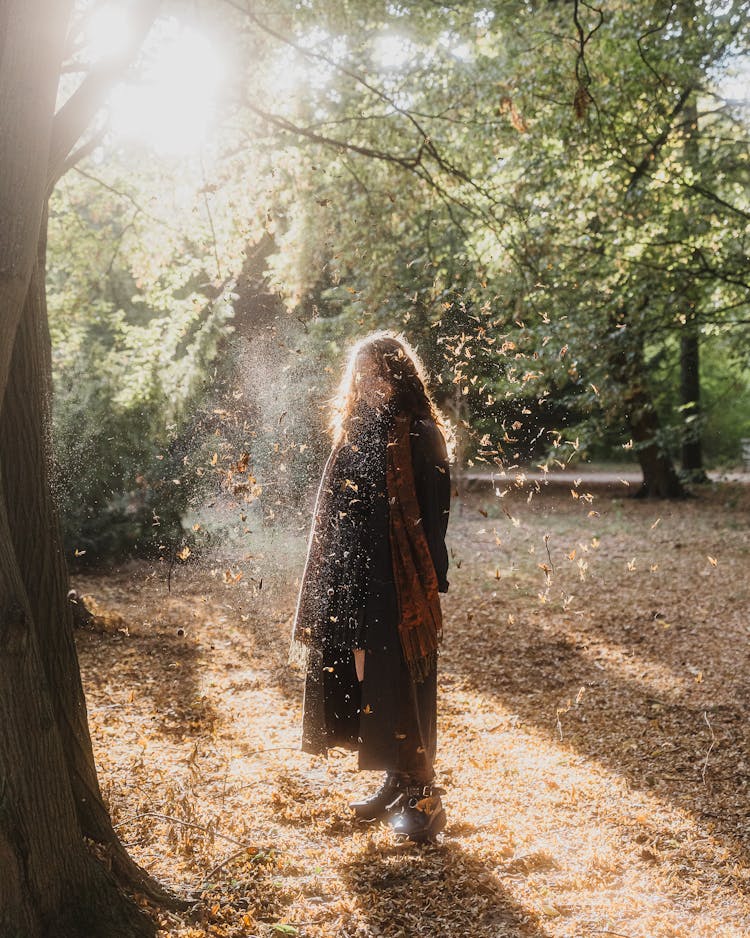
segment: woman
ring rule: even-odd
[[[317,755],[336,745],[359,750],[359,769],[386,771],[384,783],[374,795],[351,805],[358,819],[373,820],[388,816],[394,831],[415,841],[431,840],[447,823],[438,790],[433,787],[436,740],[436,664],[442,624],[438,593],[447,591],[448,558],[444,540],[450,504],[450,477],[442,422],[425,389],[420,362],[407,343],[389,333],[377,333],[359,342],[352,350],[332,415],[333,447],[321,480],[295,621],[294,639],[305,650],[307,663],[301,748]]]

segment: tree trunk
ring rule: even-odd
[[[85,847],[78,824],[64,754],[47,687],[31,611],[15,553],[6,508],[9,498],[0,472],[0,704],[0,776],[2,780],[0,816],[0,935],[27,938],[96,938],[127,938],[154,934],[154,926],[118,890],[113,878]]]
[[[154,925],[118,888],[114,877],[87,847],[83,836],[94,830],[93,815],[105,829],[106,812],[99,795],[65,590],[67,579],[48,488],[46,440],[49,351],[45,317],[43,216],[49,175],[49,155],[58,77],[71,3],[66,0],[5,0],[0,6],[0,352],[0,936],[27,938],[128,938],[155,934]]]
[[[609,344],[609,359],[613,378],[622,389],[622,403],[643,476],[643,481],[636,497],[672,498],[683,497],[685,493],[670,456],[660,442],[661,428],[659,417],[645,379],[646,372],[642,336],[627,327],[624,311],[620,310],[617,317],[612,320],[611,340]]]
[[[690,282],[685,292],[684,299],[687,307],[685,311],[685,324],[682,331],[680,347],[680,383],[681,411],[684,423],[682,449],[682,469],[687,480],[694,483],[704,483],[708,481],[703,465],[700,396],[700,333],[696,317],[696,283]],[[696,93],[692,92],[687,102],[684,111],[686,124],[685,161],[694,172],[699,170],[699,143]]]
[[[114,830],[99,788],[88,725],[87,712],[74,640],[72,609],[66,598],[69,586],[58,516],[49,485],[51,369],[44,272],[46,255],[46,210],[43,216],[37,256],[16,338],[3,408],[0,412],[0,465],[7,492],[13,495],[7,502],[9,529],[29,603],[52,706],[66,760],[78,821],[83,835],[105,847],[113,870],[121,884],[164,903],[172,900],[156,883],[129,858]]]
[[[79,819],[81,781],[78,766],[96,781],[79,673],[65,596],[66,579],[63,559],[54,542],[54,517],[50,515],[41,419],[44,381],[38,346],[38,285],[42,278],[38,266],[33,273],[8,372],[0,422],[0,653],[0,769],[2,780],[2,809],[0,813],[0,847],[3,874],[0,889],[0,935],[39,936],[103,936],[153,936],[155,927],[118,889],[114,878],[86,848]]]
[[[636,493],[637,497],[670,498],[683,497],[685,493],[671,458],[663,450],[658,441],[660,422],[649,396],[643,389],[639,388],[630,397],[629,403],[628,420],[643,476],[641,487]]]
[[[694,483],[703,483],[709,480],[703,466],[701,431],[700,386],[699,366],[700,362],[699,332],[694,318],[690,317],[683,328],[680,351],[682,416],[684,421],[682,449],[682,468],[687,479]]]

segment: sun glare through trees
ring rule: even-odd
[[[117,137],[153,148],[160,154],[178,156],[196,152],[205,144],[217,111],[221,105],[222,86],[226,75],[226,53],[194,26],[184,24],[174,17],[161,17],[155,21],[140,53],[136,73],[113,89],[105,105],[110,132]],[[93,62],[100,62],[120,53],[127,46],[132,28],[126,5],[105,5],[93,17],[87,29],[85,55]]]

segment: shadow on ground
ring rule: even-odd
[[[494,875],[488,872],[486,863],[472,857],[457,843],[450,841],[438,846],[420,847],[412,845],[366,849],[339,870],[347,889],[357,898],[358,905],[375,934],[386,936],[404,935],[429,938],[547,938],[548,933],[529,917],[528,912],[514,902]]]
[[[102,631],[79,630],[76,635],[80,656],[86,663],[86,684],[106,690],[107,683],[116,677],[117,684],[116,697],[120,694],[123,687],[131,689],[133,707],[153,714],[153,729],[175,741],[211,733],[217,719],[215,703],[201,691],[201,674],[205,666],[202,647],[186,634],[180,622],[169,621],[146,625],[123,617],[122,628]]]
[[[661,566],[676,570],[675,583],[650,587],[648,580],[623,577],[618,564],[601,564],[600,582],[578,618],[540,605],[535,597],[510,593],[507,581],[498,584],[497,598],[476,614],[471,596],[452,596],[441,669],[445,686],[455,681],[547,735],[552,745],[579,753],[625,779],[633,790],[647,792],[695,818],[705,832],[728,849],[722,872],[741,891],[747,887],[743,874],[736,874],[732,857],[750,858],[749,796],[750,684],[747,679],[747,651],[738,641],[738,627],[722,628],[740,597],[748,595],[746,581],[738,582],[729,564],[740,566],[748,548],[745,529],[736,525],[714,535],[726,543],[720,562],[725,572],[713,580],[696,577],[701,565],[707,567],[704,549],[691,542],[711,537],[721,510],[709,500],[691,503],[692,520],[683,512],[675,522],[675,543],[661,543]],[[651,846],[658,850],[660,831],[649,832]],[[644,836],[635,823],[625,835]],[[703,671],[712,682],[704,693]],[[690,868],[684,875],[695,879],[696,869]]]

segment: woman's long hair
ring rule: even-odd
[[[351,419],[361,405],[385,404],[402,413],[409,413],[417,418],[433,420],[446,437],[446,422],[427,391],[425,369],[417,353],[402,336],[389,331],[381,331],[369,335],[358,341],[351,349],[338,391],[333,401],[330,425],[335,446],[343,440],[350,427]],[[381,379],[390,390],[384,401],[374,401],[373,380],[362,380],[363,374]]]

